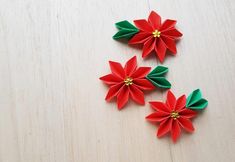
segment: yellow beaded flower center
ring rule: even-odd
[[[180,117],[179,113],[175,111],[171,112],[170,118],[171,117],[175,120]]]
[[[127,77],[124,81],[125,85],[128,86],[133,84],[133,79],[129,77]]]
[[[156,30],[153,32],[152,33],[155,38],[157,37],[160,37],[161,32],[157,30]]]

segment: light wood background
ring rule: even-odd
[[[235,95],[235,0],[147,0],[119,0],[115,1],[107,0],[97,1],[75,0],[0,0],[0,162],[213,162],[230,162],[235,161]],[[130,21],[140,18],[147,18],[151,10],[157,11],[164,19],[169,18],[178,20],[177,27],[184,35],[177,45],[178,53],[176,57],[168,56],[164,64],[170,68],[167,78],[172,82],[172,89],[177,96],[187,94],[199,87],[209,102],[208,108],[193,121],[196,131],[192,134],[183,133],[179,141],[174,145],[168,136],[158,140],[155,135],[157,127],[145,121],[144,117],[152,111],[149,105],[141,106],[131,102],[122,111],[118,111],[114,102],[106,103],[104,98],[108,89],[98,78],[110,72],[108,65],[109,60],[118,61],[123,63],[136,54],[140,65],[150,66],[154,67],[159,64],[154,57],[145,60],[141,59],[141,50],[133,48],[112,39],[112,35],[117,31],[114,26],[115,22],[126,19]],[[146,101],[155,100],[165,100],[166,91],[157,90],[146,94]]]

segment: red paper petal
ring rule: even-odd
[[[176,99],[173,93],[169,90],[167,94],[166,106],[167,104],[168,106],[171,110],[174,110],[176,102]]]
[[[171,112],[165,103],[161,102],[153,101],[155,102],[149,102],[152,108],[156,110],[156,111],[165,112],[169,114]]]
[[[168,19],[164,21],[160,29],[161,33],[162,32],[165,30],[170,29],[174,27],[176,23],[176,22],[177,21]]]
[[[191,121],[190,120],[186,118],[181,117],[177,119],[179,122],[179,123],[182,127],[183,128],[187,131],[189,132],[193,132],[194,130],[194,128]]]
[[[194,111],[189,109],[183,108],[185,109],[182,109],[179,113],[181,117],[190,119],[191,118],[195,117],[197,115],[196,111]]]
[[[164,112],[155,112],[151,114],[146,117],[147,120],[153,122],[160,122],[167,119],[168,117],[169,119],[169,114]]]
[[[162,32],[161,33],[162,36],[170,37],[174,39],[176,39],[182,36],[182,32],[181,34],[177,29],[173,28],[174,29],[166,30]]]
[[[110,101],[113,97],[117,96],[118,93],[121,89],[123,85],[123,83],[119,83],[121,84],[114,85],[110,87],[107,94],[105,98],[105,100]]]
[[[155,47],[155,50],[156,54],[158,57],[161,63],[162,61],[163,63],[165,56],[166,50],[166,46],[164,42],[163,42],[161,38],[159,38]]]
[[[143,78],[150,72],[151,68],[152,67],[141,67],[137,68],[137,70],[130,76],[134,79],[141,78]]]
[[[129,40],[129,42],[127,43],[132,44],[138,44],[146,42],[146,41],[152,37],[152,34],[147,32],[140,32],[136,34]]]
[[[181,97],[180,96],[176,102],[175,110],[179,111],[185,107],[186,103],[186,97],[187,96],[183,95]]]
[[[143,58],[147,56],[153,51],[156,44],[156,39],[154,38],[149,39],[147,42],[144,43],[142,56]]]
[[[157,136],[160,137],[161,137],[170,131],[172,127],[172,120],[174,119],[170,118],[166,120],[162,122],[161,122],[157,132]]]
[[[153,29],[159,29],[161,25],[161,18],[156,12],[152,11],[149,16],[148,21],[151,25],[152,25]]]
[[[140,90],[134,85],[131,85],[130,88],[130,95],[133,100],[139,104],[145,105],[143,104],[145,104],[144,97],[144,93]]]
[[[127,86],[123,86],[123,87],[120,91],[117,96],[117,101],[118,109],[120,110],[124,107],[127,102],[129,98],[129,87]]]
[[[117,62],[109,61],[110,67],[113,74],[118,77],[122,79],[126,78],[125,77],[125,73],[123,68],[121,64]]]
[[[173,120],[172,126],[171,135],[173,141],[176,142],[177,139],[179,138],[181,131],[179,124],[177,120]]]
[[[144,19],[139,19],[141,20],[134,20],[134,22],[137,28],[138,28],[142,31],[152,32],[153,30],[149,23]]]
[[[175,41],[175,40],[169,37],[161,36],[162,39],[168,49],[174,54],[178,53],[177,52]]]
[[[118,83],[122,81],[123,80],[119,78],[112,74],[110,74],[100,77],[100,81],[101,80],[105,83],[109,85],[113,85]]]
[[[136,69],[137,65],[136,56],[133,57],[126,63],[124,69],[127,77],[128,76],[132,75],[132,74]]]
[[[136,86],[142,90],[151,90],[155,89],[155,86],[150,82],[146,79],[134,79],[134,81],[133,81]]]

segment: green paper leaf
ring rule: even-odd
[[[135,26],[128,22],[129,21],[124,20],[124,21],[119,22],[114,25],[120,30],[113,36],[113,39],[117,39],[124,38],[129,39],[134,35],[140,31],[135,27]]]
[[[146,78],[154,85],[157,87],[168,89],[171,88],[171,84],[166,78],[162,77],[151,77],[147,76]]]
[[[200,89],[197,89],[195,90],[188,96],[186,104],[186,107],[190,109],[197,110],[201,110],[205,108],[208,104],[208,101],[206,99],[202,98],[201,92]]]
[[[154,70],[149,73],[148,76],[161,76],[166,75],[164,74],[168,72],[168,68],[163,66],[157,66]]]
[[[139,30],[137,28],[126,20],[125,20],[123,21],[122,21],[115,23],[115,26],[119,29],[134,29]]]
[[[201,110],[205,108],[208,104],[208,101],[207,100],[202,98],[203,99],[201,99],[197,102],[191,105],[189,106],[191,107],[187,107],[194,110]]]
[[[149,73],[146,77],[153,85],[157,87],[164,88],[168,89],[171,88],[171,83],[163,76],[168,72],[168,68],[163,66],[157,66],[156,68]]]
[[[113,37],[113,39],[127,38],[127,39],[131,38],[135,33],[136,35],[136,31],[132,31],[123,29],[123,30],[118,31]]]
[[[195,103],[201,99],[201,93],[200,89],[197,89],[195,90],[189,95],[187,99],[186,106],[189,106]]]

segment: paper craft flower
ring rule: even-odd
[[[145,104],[144,97],[144,93],[141,91],[148,90],[152,90],[155,88],[153,84],[149,81],[146,78],[147,73],[148,74],[151,69],[150,67],[141,67],[137,68],[137,65],[136,56],[134,56],[126,63],[124,67],[119,63],[117,62],[109,61],[110,68],[112,72],[113,73],[104,76],[99,79],[103,81],[103,82],[110,86],[110,87],[105,99],[109,101],[115,97],[117,97],[117,103],[118,109],[122,109],[128,101],[130,96],[136,103],[144,105]]]
[[[181,133],[181,128],[182,128],[188,132],[192,133],[194,130],[194,128],[190,120],[192,118],[196,116],[196,112],[192,110],[186,108],[186,97],[187,96],[183,95],[177,99],[175,97],[173,93],[169,90],[167,94],[167,98],[166,103],[160,102],[149,102],[152,107],[156,112],[153,113],[146,117],[147,120],[153,122],[160,122],[160,125],[158,129],[157,134],[158,138],[163,136],[169,132],[171,133],[172,140],[175,142],[179,137]]]
[[[136,27],[127,21],[122,21],[115,24],[116,26],[119,30],[113,37],[115,39],[119,39],[123,38],[130,39],[128,44],[143,44],[143,48],[142,57],[144,58],[148,56],[152,51],[154,51],[156,55],[162,63],[164,60],[167,49],[173,53],[174,56],[177,52],[176,45],[175,41],[180,37],[182,36],[182,32],[181,34],[175,27],[176,23],[176,20],[172,20],[168,19],[163,22],[162,24],[161,19],[161,18],[156,12],[152,11],[149,16],[148,20],[142,19],[133,21],[136,26]]]
[[[131,40],[130,39],[129,44],[143,44],[143,50],[142,57],[146,57],[147,56],[153,51],[155,51],[156,55],[162,63],[164,59],[167,48],[168,49],[174,54],[178,53],[177,52],[175,41],[178,38],[182,36],[182,35],[175,27],[176,22],[177,21],[168,19],[163,22],[163,25],[161,22],[161,18],[156,12],[152,11],[149,16],[148,21],[143,19],[137,20],[134,21],[135,24],[140,31],[140,32],[133,36]]]

